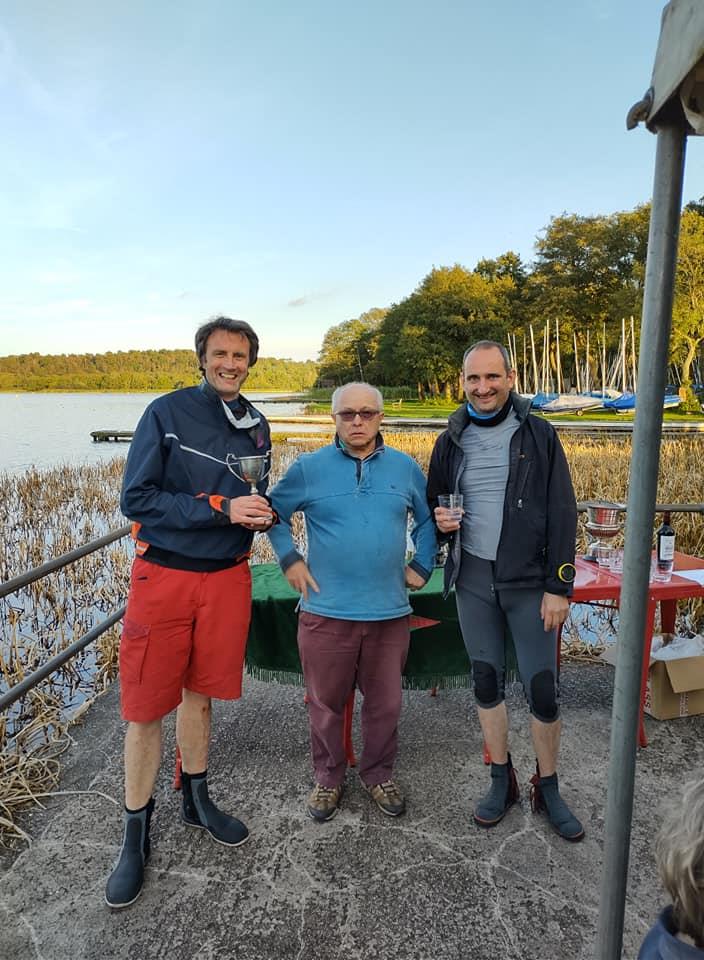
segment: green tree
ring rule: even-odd
[[[382,325],[379,342],[379,359],[386,384],[415,383],[419,397],[444,395],[450,397],[457,395],[462,357],[467,346],[477,339],[491,338],[501,340],[506,332],[500,307],[500,291],[512,281],[505,279],[491,281],[477,273],[456,264],[451,267],[433,268],[410,296],[391,307]]]
[[[686,390],[692,384],[692,367],[704,338],[704,216],[693,209],[685,209],[681,217],[672,329],[672,359],[681,363],[681,381]]]
[[[622,319],[632,316],[639,319],[641,315],[650,206],[644,205],[630,211],[587,217],[567,213],[553,219],[536,243],[536,262],[525,286],[523,300],[528,320],[541,327],[546,318],[560,323],[562,357],[572,354],[574,333],[582,348],[589,330],[592,345],[606,332],[606,346],[615,349],[620,340]]]
[[[382,322],[388,312],[387,308],[372,308],[356,318],[347,320],[328,329],[324,337],[318,359],[319,365],[318,381],[322,383],[331,381],[338,385],[347,382],[361,380],[376,382],[379,372],[376,361],[379,333]]]
[[[198,383],[200,375],[194,353],[190,350],[151,350],[97,354],[45,356],[36,353],[18,356],[0,357],[0,389],[28,391],[50,390],[95,391],[165,391]],[[313,361],[299,361],[261,357],[251,370],[245,390],[305,391],[313,385],[317,376],[317,364]]]

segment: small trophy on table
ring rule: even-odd
[[[237,457],[228,453],[226,461],[228,469],[237,477],[250,485],[250,491],[253,495],[258,493],[257,484],[268,476],[271,468],[270,459],[270,453],[244,457]]]

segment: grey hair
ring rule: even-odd
[[[704,913],[701,908],[704,901],[704,777],[686,784],[682,794],[668,810],[663,820],[656,844],[656,857],[662,882],[672,901],[674,918],[679,932],[689,935],[700,948],[704,947]]]
[[[498,342],[491,340],[479,340],[472,344],[465,352],[463,356],[462,365],[464,369],[464,364],[468,355],[475,350],[479,350],[498,349],[502,357],[507,375],[511,372],[512,368],[511,363],[511,359],[507,350],[503,345]]]
[[[251,326],[246,322],[222,316],[218,316],[206,322],[199,327],[195,335],[195,350],[201,372],[205,373],[203,368],[207,347],[207,342],[211,334],[218,330],[223,330],[227,332],[244,335],[249,343],[249,359],[248,366],[252,366],[257,362],[259,343],[257,335]]]
[[[344,391],[353,387],[363,387],[369,390],[375,395],[379,412],[383,410],[384,404],[382,395],[380,390],[368,383],[360,382],[349,382],[336,388],[332,395],[331,402],[331,410],[334,415],[336,408],[337,402]]]

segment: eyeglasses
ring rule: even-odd
[[[358,415],[362,421],[369,421],[375,416],[379,415],[380,411],[364,409],[365,410],[344,410],[336,412],[334,416],[339,417],[345,422],[352,422]]]

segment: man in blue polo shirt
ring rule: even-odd
[[[401,704],[401,676],[409,645],[409,614],[408,589],[419,589],[431,575],[436,548],[434,528],[426,499],[424,476],[417,463],[408,455],[384,445],[380,432],[384,404],[379,390],[365,383],[349,383],[337,389],[332,397],[332,415],[337,432],[333,443],[298,459],[270,494],[281,523],[268,533],[288,582],[301,594],[298,642],[307,692],[315,786],[307,802],[307,813],[316,821],[329,821],[338,810],[346,767],[343,733],[343,709],[356,683],[363,695],[362,728],[364,743],[359,768],[362,782],[383,813],[396,817],[405,811],[405,799],[392,777]],[[296,549],[291,534],[291,515],[301,509],[305,515],[308,551],[306,560]],[[414,518],[415,557],[406,564],[407,527],[409,512]]]

